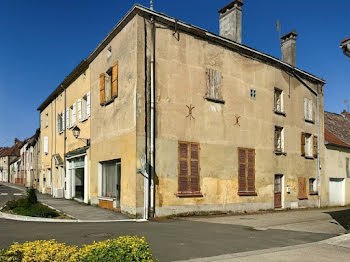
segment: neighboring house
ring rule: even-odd
[[[333,206],[342,206],[350,204],[350,114],[345,111],[341,114],[337,114],[328,112],[325,112],[325,177],[323,181],[328,197],[328,205]]]
[[[0,149],[0,181],[6,182],[10,182],[11,181],[10,174],[10,163],[16,159],[20,156],[20,147],[22,147],[23,143],[16,138],[12,147],[8,147]]]
[[[321,180],[324,171],[320,169],[324,162],[324,147],[320,146],[324,140],[324,97],[323,88],[325,81],[296,67],[296,32],[292,31],[281,38],[282,61],[242,44],[242,1],[236,0],[220,10],[220,36],[136,4],[89,56],[70,74],[38,109],[41,114],[42,154],[42,190],[52,194],[51,187],[64,187],[66,198],[80,198],[87,202],[139,217],[158,216],[206,211],[232,211],[239,212],[283,208],[313,207],[329,202],[320,196],[326,191]],[[72,116],[76,124],[70,123],[75,104],[87,94],[88,104],[85,123]],[[91,138],[90,145],[85,147],[84,141],[75,140],[69,128],[79,125],[82,138]]]
[[[23,179],[21,175],[21,159],[22,158],[18,157],[14,159],[10,162],[10,183],[23,184]]]
[[[90,163],[89,146],[86,140],[81,140],[80,138],[90,139],[90,70],[85,60],[56,88],[56,89],[39,107],[41,122],[41,137],[40,142],[41,148],[40,152],[41,162],[40,168],[41,172],[39,179],[39,191],[44,193],[51,194],[55,197],[60,198],[64,197],[68,199],[74,198],[89,203],[88,193],[89,183],[89,167]],[[80,128],[80,136],[77,140],[73,135],[73,132],[76,128]]]
[[[39,163],[40,157],[40,129],[37,129],[35,134],[31,137],[25,140],[20,150],[21,161],[20,162],[21,175],[22,181],[15,183],[20,183],[27,187],[36,187],[37,181],[39,177],[38,173],[40,169]]]

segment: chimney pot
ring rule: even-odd
[[[281,45],[282,57],[282,61],[294,66],[296,66],[296,40],[298,35],[296,31],[294,30],[290,32],[281,37]]]
[[[243,42],[242,41],[242,8],[241,8],[244,4],[242,0],[235,0],[220,10],[219,9],[220,19],[220,35],[224,37],[239,43]]]

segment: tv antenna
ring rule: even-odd
[[[347,112],[350,112],[349,104],[349,100],[347,99],[345,99],[344,102]]]
[[[277,31],[279,35],[279,40],[281,37],[281,24],[279,19],[277,19],[276,24],[276,31]]]

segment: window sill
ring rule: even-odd
[[[309,192],[309,195],[318,195],[318,192]]]
[[[305,119],[305,122],[309,123],[314,124],[314,121],[313,120]]]
[[[279,111],[275,110],[274,109],[274,113],[278,115],[280,115],[286,117],[286,113],[284,112]]]
[[[314,160],[315,158],[311,156],[304,156],[304,158],[310,160]]]
[[[86,118],[78,121],[81,123],[82,123],[88,120],[89,117]]]
[[[188,193],[182,193],[180,192],[175,195],[178,197],[203,197],[203,194],[199,192],[195,193],[190,193],[192,192]]]
[[[111,202],[115,200],[116,200],[116,198],[108,197],[104,197],[100,196],[102,197],[98,197],[98,201],[99,200],[111,201]]]
[[[241,196],[257,196],[257,193],[255,192],[238,192],[238,195]]]
[[[114,100],[119,96],[115,96],[113,97],[109,100],[99,105],[103,106],[106,106],[114,102]]]
[[[209,101],[212,102],[216,103],[225,104],[225,101],[224,100],[216,99],[205,96],[204,98]]]
[[[281,155],[285,156],[288,154],[286,152],[274,151],[274,154],[277,155]]]
[[[298,200],[308,200],[308,197],[298,197]]]

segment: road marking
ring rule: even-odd
[[[0,195],[4,196],[8,195],[8,193],[0,193]]]
[[[20,193],[15,193],[12,195],[17,196],[22,196],[24,194]]]

